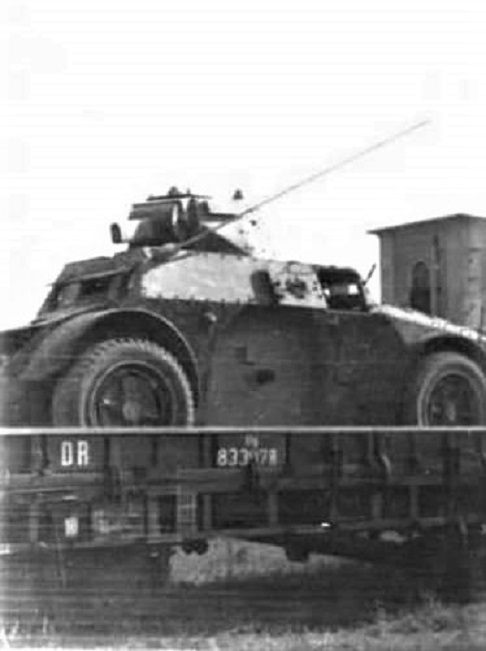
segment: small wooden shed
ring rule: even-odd
[[[479,329],[486,329],[486,218],[465,214],[453,214],[447,216],[371,230],[380,238],[382,302],[401,306],[409,306],[430,314],[445,318],[455,323]]]

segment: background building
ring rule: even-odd
[[[424,221],[377,229],[369,231],[380,238],[382,301],[404,307],[408,306],[430,314],[446,318],[456,323],[482,329],[486,328],[486,218],[465,214],[456,214]]]

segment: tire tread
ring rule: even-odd
[[[161,346],[150,340],[131,337],[118,337],[97,343],[93,347],[71,366],[67,372],[60,380],[55,388],[52,403],[52,417],[53,425],[72,425],[73,411],[78,398],[77,394],[78,388],[83,382],[90,370],[102,362],[104,358],[121,347],[132,346],[144,352],[149,355],[153,355],[163,362],[169,365],[175,374],[184,394],[187,405],[187,425],[194,424],[195,414],[194,394],[186,374],[174,355]],[[82,416],[78,412],[78,417],[81,422]]]

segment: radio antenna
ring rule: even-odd
[[[428,124],[431,120],[424,120],[410,126],[351,155],[331,165],[288,187],[250,207],[238,215],[239,218],[251,213],[255,212],[265,206],[276,201],[290,193],[299,189],[304,186],[313,182],[320,178],[343,168],[372,153],[377,150],[386,146],[401,138],[406,136]]]
[[[180,244],[180,246],[192,245],[205,237],[210,233],[216,232],[225,226],[239,220],[249,214],[256,212],[262,208],[303,187],[319,179],[356,162],[374,152],[393,143],[399,139],[403,138],[424,127],[430,123],[429,118],[412,124],[408,127],[372,144],[309,176],[264,199],[212,228],[200,233]]]

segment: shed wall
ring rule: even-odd
[[[429,271],[430,287],[430,313],[450,320],[456,323],[481,328],[485,318],[486,294],[486,219],[459,215],[456,217],[439,219],[392,228],[379,232],[380,241],[382,297],[383,302],[405,307],[411,305],[412,278],[414,266],[423,262]]]

